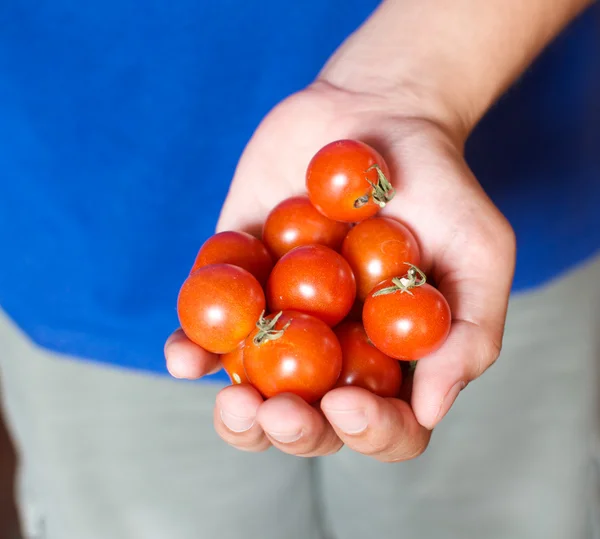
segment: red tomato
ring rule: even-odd
[[[375,347],[369,340],[361,322],[346,322],[334,329],[342,350],[342,370],[335,387],[352,386],[364,388],[381,397],[398,397],[402,382],[402,370],[398,361],[386,355]]]
[[[266,219],[263,230],[263,241],[277,260],[286,253],[295,247],[313,244],[324,245],[338,251],[349,229],[349,224],[337,222],[327,218],[314,208],[307,196],[296,196],[283,201],[272,210]]]
[[[400,360],[417,360],[437,350],[447,338],[451,324],[451,313],[447,301],[439,291],[425,282],[425,277],[417,268],[411,267],[405,277],[389,279],[381,283],[367,296],[363,310],[363,321],[366,332],[372,343],[385,354]]]
[[[405,272],[407,263],[417,266],[420,264],[420,251],[415,237],[406,226],[390,218],[377,217],[360,222],[350,230],[343,243],[341,253],[351,266],[357,282],[357,297],[363,302],[369,293],[379,282]]]
[[[342,354],[339,342],[332,329],[319,319],[305,314],[291,311],[286,311],[276,315],[261,319],[254,332],[248,336],[244,348],[244,364],[246,373],[251,384],[264,396],[268,398],[282,393],[294,393],[309,403],[315,403],[336,384],[342,365]]]
[[[180,290],[177,306],[180,324],[188,338],[209,352],[223,354],[233,351],[251,332],[265,307],[265,297],[261,285],[249,272],[239,267],[227,264],[215,264],[200,268],[187,277]]]
[[[240,384],[249,383],[249,381],[244,370],[243,357],[243,343],[231,352],[220,356],[220,360],[223,367],[229,376],[232,384]]]
[[[315,316],[331,326],[337,325],[348,314],[354,303],[356,292],[355,278],[349,265],[343,257],[328,247],[316,245],[298,247],[284,255],[276,264],[267,283],[267,302],[271,311],[294,310]]]
[[[199,251],[193,266],[191,272],[202,267],[213,264],[231,264],[242,268],[250,272],[264,287],[274,263],[270,254],[266,247],[260,240],[245,232],[237,231],[224,231],[216,234],[209,238],[202,246]]]
[[[392,199],[395,193],[389,179],[389,168],[381,155],[371,147],[364,143],[356,140],[339,140],[326,145],[314,156],[309,164],[306,175],[306,185],[310,201],[322,214],[333,220],[347,222],[358,222],[373,216]]]

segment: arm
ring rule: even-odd
[[[420,108],[422,116],[438,121],[456,133],[467,134],[488,109],[568,23],[594,2],[590,0],[385,0],[368,21],[340,47],[322,71],[321,79],[346,90],[362,92],[388,93],[404,108],[409,107],[411,115]]]
[[[461,390],[494,363],[500,352],[515,260],[515,236],[509,224],[483,191],[463,159],[463,142],[480,117],[541,50],[589,1],[577,0],[386,0],[365,24],[342,45],[321,72],[318,83],[280,103],[262,122],[244,151],[220,217],[219,230],[254,229],[280,200],[303,191],[307,162],[322,145],[337,139],[351,137],[373,142],[384,152],[399,193],[381,213],[404,222],[419,238],[422,251],[421,269],[431,276],[450,304],[453,316],[450,336],[441,349],[417,361],[409,403],[399,399],[382,399],[356,387],[335,388],[323,397],[319,410],[289,396],[279,395],[264,401],[251,387],[231,386],[222,390],[216,400],[215,429],[225,441],[244,450],[261,451],[272,445],[288,453],[307,456],[325,455],[338,450],[342,444],[383,461],[398,461],[413,458],[426,449],[431,431],[447,413]],[[196,378],[216,368],[219,360],[195,346],[177,331],[166,345],[167,364],[176,376]]]

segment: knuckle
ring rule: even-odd
[[[507,219],[499,212],[493,228],[496,247],[499,252],[503,253],[503,255],[510,258],[514,257],[516,250],[516,245],[517,243],[515,231]]]
[[[423,455],[428,448],[429,444],[430,437],[428,437],[419,444],[414,446],[412,452],[408,452],[407,456],[404,460],[411,460],[419,457]]]
[[[378,460],[388,463],[395,463],[413,460],[423,455],[429,446],[430,437],[430,431],[422,435],[410,439],[408,445],[405,443],[401,443],[392,451],[378,458]]]
[[[241,430],[237,432],[226,425],[221,416],[219,407],[215,407],[213,414],[213,421],[214,429],[219,437],[226,443],[238,449],[246,451],[262,451],[271,445],[261,428],[254,424],[250,426],[247,430]]]
[[[396,463],[408,461],[413,460],[423,455],[428,447],[428,442],[423,444],[419,445],[412,448],[408,451],[401,453],[394,453],[387,457],[379,460],[383,462],[392,463]]]
[[[471,374],[470,379],[475,379],[479,377],[488,369],[496,363],[500,356],[502,347],[502,343],[490,336],[482,332],[481,341],[477,355],[478,359],[474,370]]]
[[[238,450],[246,452],[254,452],[254,453],[266,451],[272,445],[265,439],[258,443],[252,444],[241,444],[229,443],[230,446]]]
[[[261,433],[249,433],[237,434],[230,431],[226,431],[219,429],[218,433],[222,440],[231,446],[244,451],[260,451],[270,446],[269,440]]]
[[[478,207],[476,215],[471,214],[472,224],[469,228],[468,237],[462,237],[460,238],[476,249],[478,256],[488,257],[496,266],[498,262],[498,257],[509,259],[513,258],[516,252],[516,235],[512,226],[506,217],[490,202],[487,207],[488,211],[481,212]]]
[[[299,452],[300,453],[294,453],[296,456],[304,458],[323,457],[333,455],[339,452],[343,446],[343,442],[339,441],[329,446],[319,446],[312,450]]]
[[[338,452],[341,448],[343,444],[336,434],[331,430],[327,430],[319,436],[314,436],[308,439],[299,446],[297,446],[294,452],[295,456],[303,457],[326,456]]]
[[[383,455],[391,452],[394,444],[393,441],[388,434],[383,433],[379,434],[370,436],[361,452],[362,453],[368,456],[374,456]]]
[[[502,347],[502,344],[492,339],[488,339],[487,348],[484,352],[484,356],[486,359],[484,362],[483,369],[484,371],[491,366],[496,363],[500,356]]]

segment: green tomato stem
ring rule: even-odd
[[[376,184],[369,183],[373,188],[371,196],[374,202],[382,208],[395,197],[395,190],[377,163],[367,169],[367,172],[374,169],[377,172],[378,180]]]
[[[373,294],[373,297],[390,294],[396,292],[412,294],[411,290],[426,284],[426,276],[423,271],[412,264],[405,262],[405,264],[409,266],[409,268],[405,276],[392,278],[392,286],[387,287],[379,290]]]
[[[264,315],[266,311],[263,311],[260,316],[255,326],[260,330],[253,339],[253,343],[258,346],[264,343],[264,342],[276,340],[282,337],[291,323],[291,319],[281,330],[276,330],[274,329],[283,312],[283,310],[270,319],[265,319]]]

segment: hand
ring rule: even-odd
[[[493,364],[499,355],[515,259],[515,239],[509,224],[489,200],[463,160],[461,136],[411,112],[410,104],[403,108],[378,95],[353,94],[319,82],[276,107],[259,127],[243,154],[218,224],[218,230],[245,230],[256,233],[272,207],[285,198],[304,191],[304,174],[309,160],[320,147],[339,138],[358,138],[380,150],[391,168],[397,195],[382,212],[407,224],[420,240],[423,269],[435,282],[452,307],[453,321],[449,338],[440,350],[417,362],[410,403],[397,399],[383,399],[357,388],[341,388],[330,391],[316,408],[291,395],[281,395],[266,401],[250,386],[228,386],[218,394],[213,422],[218,433],[227,443],[246,451],[261,451],[273,445],[288,453],[307,457],[334,453],[344,444],[357,451],[384,461],[400,461],[415,457],[425,451],[433,428],[445,416],[461,390]],[[171,335],[165,346],[168,368],[175,377],[198,378],[218,368],[218,359],[187,340],[180,330]]]

